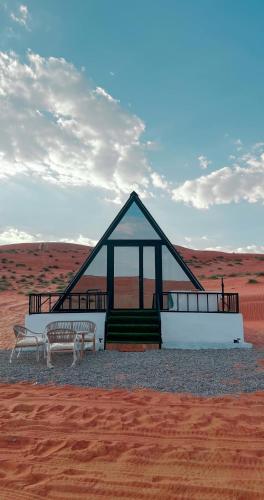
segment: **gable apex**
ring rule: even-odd
[[[132,197],[139,198],[139,195],[134,191],[132,191],[130,195],[130,199]]]

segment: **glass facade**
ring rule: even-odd
[[[139,308],[139,248],[135,246],[116,246],[114,249],[114,308]]]
[[[166,292],[176,290],[184,290],[193,289],[194,287],[190,280],[185,272],[179,264],[166,245],[162,245],[162,272],[163,288],[163,292]]]
[[[132,246],[126,245],[119,246],[118,243],[113,243],[113,260],[112,264],[113,286],[113,307],[118,309],[127,308],[152,308],[154,295],[156,292],[156,249],[155,245],[147,246],[142,245],[141,248],[137,244]],[[107,292],[107,258],[108,246],[106,241],[75,286],[72,292],[77,293],[89,294],[89,309],[93,308],[92,302],[94,302],[94,308],[98,305],[96,301],[100,300],[94,295],[98,292]],[[167,292],[177,290],[192,290],[194,287],[188,277],[169,250],[166,245],[161,245],[162,267],[162,280],[163,292]],[[87,308],[87,297],[78,298],[72,297],[72,308],[74,308],[75,301],[81,301],[81,309]],[[140,257],[142,263],[140,268]]]
[[[195,281],[189,278],[187,273],[178,262],[176,256],[170,250],[166,239],[158,235],[158,226],[148,218],[148,213],[138,206],[137,197],[131,204],[115,228],[103,243],[97,254],[80,277],[71,291],[73,293],[85,294],[83,298],[71,296],[72,301],[78,300],[83,305],[83,309],[92,309],[91,304],[87,307],[87,300],[94,300],[96,310],[96,301],[100,300],[100,293],[108,294],[108,304],[112,307],[119,309],[125,308],[130,309],[144,308],[148,309],[153,307],[155,293],[191,290],[195,289]]]
[[[134,201],[130,207],[119,223],[110,236],[109,239],[123,239],[121,240],[130,239],[134,239],[138,240],[147,239],[160,239],[159,235],[156,232],[152,226],[148,221],[138,206]]]

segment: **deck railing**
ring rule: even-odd
[[[29,294],[29,314],[34,314],[56,312],[60,313],[61,312],[67,313],[74,312],[98,312],[107,310],[108,300],[108,293],[104,292],[94,291],[95,292],[79,293],[69,293],[62,301],[63,293],[33,293]]]
[[[239,313],[239,297],[238,293],[207,292],[183,291],[172,291],[168,292],[162,292],[160,299],[160,307],[161,311],[177,312],[206,313]]]
[[[239,293],[204,292],[186,291],[171,291],[160,294],[158,298],[154,294],[153,301],[153,307],[157,308],[161,311],[175,312],[208,313],[239,313]],[[62,293],[33,293],[29,294],[29,314],[34,314],[56,312],[62,312],[66,313],[75,312],[94,312],[107,311],[108,307],[108,292],[92,291],[85,293],[70,293],[64,298]]]

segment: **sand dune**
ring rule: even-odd
[[[159,392],[87,389],[67,387],[33,386],[26,384],[1,384],[0,392],[0,500],[30,500],[46,498],[54,500],[109,499],[139,499],[249,500],[264,499],[264,393],[216,398],[197,398],[187,395],[163,394]],[[33,289],[40,291],[55,290],[69,280],[69,273],[76,271],[89,251],[85,246],[50,243],[40,244],[16,245],[1,247],[1,270],[5,287],[0,294],[0,313],[1,317],[0,348],[8,348],[13,344],[12,327],[14,323],[22,323],[27,309],[27,298],[24,294]],[[208,290],[219,290],[219,280],[209,275],[225,274],[226,291],[239,291],[241,307],[245,322],[246,339],[258,346],[264,346],[264,299],[263,256],[226,254],[217,252],[202,252],[179,248],[195,273],[202,276],[201,280]],[[257,368],[264,372],[264,359]],[[256,278],[254,285],[248,282],[250,277]]]
[[[25,500],[39,498],[66,499],[126,499],[173,499],[177,498],[210,500],[217,499],[264,499],[264,393],[208,399],[196,398],[186,395],[161,394],[149,391],[128,392],[120,390],[110,391],[17,384],[0,386],[1,399],[0,414],[1,427],[0,448],[0,482],[1,500],[18,499]]]

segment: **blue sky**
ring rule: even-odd
[[[264,152],[263,113],[264,79],[263,51],[264,43],[264,5],[262,1],[137,1],[40,0],[22,2],[0,1],[1,56],[0,71],[1,138],[0,144],[0,243],[42,240],[97,241],[132,190],[137,190],[161,227],[174,243],[197,248],[239,249],[263,252]]]

